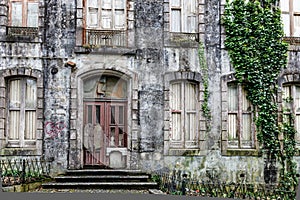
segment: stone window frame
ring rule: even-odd
[[[286,71],[288,72],[284,72],[278,79],[278,96],[277,100],[279,105],[279,123],[282,123],[285,110],[284,111],[283,86],[286,85],[299,85],[300,87],[300,71]],[[296,153],[295,153],[298,157],[300,154],[300,145],[298,144],[296,144]],[[292,113],[293,116],[295,114],[293,110]],[[280,136],[281,138],[284,136]]]
[[[17,154],[22,152],[26,154],[35,155],[42,155],[43,128],[43,123],[44,117],[43,113],[44,107],[44,91],[43,76],[43,72],[39,70],[23,67],[18,68],[6,69],[0,71],[1,76],[0,77],[0,118],[0,144],[1,154],[7,155],[13,152]],[[8,141],[8,135],[6,126],[7,124],[7,111],[8,113],[7,104],[8,99],[7,94],[8,89],[7,86],[7,80],[17,77],[28,77],[36,80],[37,88],[37,97],[36,120],[36,140],[35,145],[28,147],[7,147]]]
[[[170,18],[170,22],[169,20],[170,26],[170,32],[181,33],[195,33],[199,32],[197,25],[198,19],[198,10],[197,8],[198,0],[191,0],[187,1],[183,0],[169,0]],[[188,24],[188,18],[192,16],[196,17],[195,18],[195,30],[187,30]],[[178,24],[173,23],[172,17],[173,15],[177,10],[180,14],[178,22],[177,20],[173,20],[176,21],[179,25],[179,29],[181,30],[175,30],[177,29],[176,26]],[[191,4],[191,1],[194,1],[195,6],[192,10],[192,6],[190,4],[189,10],[185,10],[184,2],[190,2]],[[175,1],[181,5],[175,5],[171,3],[174,1]],[[188,11],[191,13],[184,13]],[[190,15],[191,16],[186,16],[186,15]],[[194,12],[193,10],[194,8]]]
[[[0,5],[0,9],[2,12],[0,16],[0,20],[4,22],[0,27],[0,38],[1,38],[5,41],[15,41],[28,43],[29,42],[40,43],[43,39],[43,34],[42,34],[44,30],[43,28],[44,24],[45,12],[45,4],[44,0],[27,0],[29,1],[33,1],[37,3],[38,3],[38,23],[37,27],[30,27],[24,26],[20,27],[16,26],[11,26],[10,19],[10,11],[9,7],[11,7],[11,5],[9,1],[5,1],[5,3],[1,4]],[[18,1],[22,1],[20,0],[15,0]]]
[[[228,83],[233,82],[237,82],[237,80],[234,75],[234,73],[232,73],[225,75],[221,76],[221,108],[222,106],[221,113],[222,111],[221,120],[221,147],[222,155],[231,156],[260,156],[259,151],[259,144],[257,140],[256,135],[255,127],[252,128],[254,128],[253,132],[254,130],[253,136],[255,137],[254,140],[254,147],[252,148],[234,148],[229,146],[228,129]]]
[[[205,0],[198,0],[197,19],[197,24],[198,28],[196,33],[192,33],[174,32],[171,31],[171,11],[170,0],[164,0],[164,32],[165,46],[179,46],[183,44],[198,47],[198,42],[200,41],[204,42],[205,38],[205,8]]]
[[[135,31],[134,33],[134,8],[135,4],[134,0],[126,0],[125,11],[126,18],[125,29],[100,29],[94,28],[88,29],[86,25],[87,16],[86,9],[87,0],[77,0],[76,9],[76,47],[77,45],[76,52],[84,52],[88,51],[92,48],[97,51],[101,51],[100,47],[104,46],[109,47],[114,47],[118,46],[123,48],[134,47],[135,43],[134,38]],[[88,35],[94,38],[91,42]],[[114,40],[118,42],[106,42],[111,40]]]
[[[10,26],[21,27],[31,27],[28,23],[28,4],[31,3],[39,4],[39,0],[8,0],[8,12],[9,10],[8,18],[8,22]],[[21,20],[22,20],[21,24],[23,25],[19,26],[12,25],[13,21],[12,20],[12,8],[14,3],[21,3],[22,7],[22,15]],[[37,18],[37,26],[32,26],[34,27],[38,27],[38,16],[36,16]],[[39,13],[39,7],[38,5],[38,9],[37,13]]]
[[[120,1],[124,1],[124,6],[121,10],[121,8],[117,8],[115,4],[116,0],[111,1],[111,8],[103,8],[103,2],[106,0],[98,0],[98,5],[95,7],[89,7],[89,1],[96,1],[94,0],[85,0],[85,4],[86,6],[84,10],[85,14],[85,27],[90,29],[105,30],[126,30],[127,28],[127,23],[124,23],[124,27],[116,27],[116,22],[115,24],[116,19],[115,12],[122,10],[124,11],[124,15],[127,16],[127,6],[127,0],[122,0]],[[92,25],[88,27],[89,13],[89,8],[91,8],[91,10],[97,11],[97,18],[99,23],[98,26],[94,26]],[[112,13],[111,18],[111,28],[107,28],[103,27],[104,22],[104,20],[100,18],[103,17],[102,14],[103,11],[108,11]],[[124,21],[127,22],[127,17],[126,18]]]
[[[164,155],[202,155],[205,149],[206,121],[202,114],[201,106],[204,100],[204,88],[202,78],[200,73],[196,72],[169,72],[164,75],[164,131]],[[191,148],[192,149],[186,148],[172,148],[170,137],[171,132],[170,131],[170,118],[171,114],[170,109],[170,86],[173,82],[177,82],[180,81],[190,81],[198,84],[198,110],[197,114],[198,118],[198,142],[197,147]]]

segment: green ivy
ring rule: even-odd
[[[204,92],[204,97],[203,102],[201,107],[202,109],[203,116],[205,117],[206,121],[206,128],[207,132],[209,132],[211,128],[210,124],[211,118],[211,113],[208,102],[209,98],[208,81],[208,68],[206,60],[204,46],[200,41],[198,51],[199,63],[201,68],[203,80]]]
[[[244,83],[248,98],[255,108],[255,113],[257,113],[255,120],[257,131],[257,138],[269,158],[278,160],[281,165],[279,186],[286,191],[290,199],[295,198],[295,189],[297,182],[295,165],[293,158],[295,151],[295,130],[293,126],[285,123],[281,126],[278,123],[278,106],[276,101],[277,89],[276,81],[281,70],[286,66],[287,60],[287,52],[288,48],[287,44],[282,41],[284,34],[281,19],[281,12],[277,5],[278,1],[274,0],[251,0],[247,1],[243,0],[226,0],[226,3],[223,20],[226,35],[225,46],[228,51],[231,63],[235,70],[235,76],[239,81]],[[282,133],[284,138],[283,143],[278,139]]]

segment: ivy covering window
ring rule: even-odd
[[[172,32],[193,33],[197,33],[198,31],[197,24],[197,15],[198,5],[197,0],[170,0],[170,31]]]
[[[37,0],[10,0],[9,3],[9,19],[10,26],[23,27],[38,27],[38,21],[39,5]]]
[[[36,118],[37,96],[37,87],[36,80],[28,78],[15,78],[8,81],[8,119],[7,123],[8,147],[29,147],[35,145],[36,133]]]
[[[284,26],[284,32],[286,36],[296,37],[300,37],[300,4],[299,0],[281,0],[280,2],[282,14],[282,18]]]
[[[171,117],[170,122],[171,120],[171,136],[170,140],[171,142],[171,147],[178,148],[194,148],[198,146],[198,122],[197,124],[198,114],[197,104],[198,100],[198,84],[193,82],[185,81],[181,81],[179,82],[175,82],[170,85],[170,109]]]
[[[126,19],[126,0],[87,0],[86,4],[87,6],[86,10],[87,14],[87,18],[86,22],[87,24],[87,28],[94,28],[104,30],[120,30],[125,29]]]
[[[255,143],[253,126],[252,105],[246,97],[246,93],[241,84],[233,83],[229,83],[228,86],[228,146],[231,148],[255,148]]]
[[[284,122],[289,124],[294,123],[294,127],[297,132],[295,136],[295,139],[297,143],[297,146],[300,146],[300,84],[293,84],[289,85],[289,84],[283,86],[283,112],[284,116],[283,118]]]

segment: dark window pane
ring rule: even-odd
[[[124,124],[124,107],[123,106],[119,106],[119,124]]]
[[[92,106],[90,105],[89,104],[88,109],[87,113],[88,111],[87,115],[88,119],[87,120],[88,123],[93,123],[92,120]]]
[[[115,124],[115,106],[111,106],[111,124]]]
[[[98,106],[100,105],[96,106],[96,123],[100,124],[101,119],[100,110],[100,106]]]

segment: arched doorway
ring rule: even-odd
[[[118,76],[105,74],[101,74],[99,75],[95,75],[83,80],[83,145],[84,167],[93,166],[113,166],[117,168],[121,168],[126,167],[126,162],[122,156],[111,155],[111,152],[114,152],[114,149],[121,149],[127,147],[127,90],[128,90],[127,81]],[[110,158],[114,158],[114,160],[110,162]],[[115,158],[119,158],[121,160],[115,160]]]

